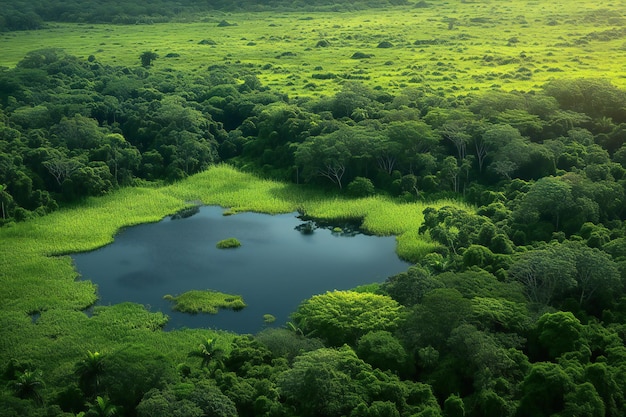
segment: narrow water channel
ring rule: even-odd
[[[125,229],[116,236],[114,243],[94,251],[71,255],[83,279],[90,280],[98,285],[99,305],[106,305],[129,301],[145,305],[152,311],[160,311],[171,317],[166,329],[183,328],[213,328],[233,331],[239,333],[255,333],[263,328],[263,314],[271,314],[276,317],[275,326],[283,325],[300,302],[316,294],[336,289],[348,289],[363,284],[383,281],[389,276],[406,270],[410,266],[395,255],[395,238],[352,234],[333,233],[329,228],[319,228],[309,235],[295,229],[304,222],[295,213],[278,215],[243,213],[223,217],[223,207],[201,207],[197,214],[184,219],[173,220],[169,217],[157,223],[140,225]],[[170,302],[162,299],[165,294],[177,295],[193,289],[202,290],[208,289],[242,295],[248,306],[239,312],[222,310],[216,315],[205,314],[191,315],[172,311]],[[243,245],[235,249],[216,249],[216,242],[230,237],[236,237]]]

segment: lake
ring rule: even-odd
[[[91,252],[71,255],[83,279],[90,280],[98,285],[99,305],[109,305],[129,301],[145,305],[152,311],[160,311],[171,317],[165,329],[184,328],[212,328],[244,333],[255,333],[263,328],[263,314],[271,314],[276,317],[275,326],[284,325],[300,303],[311,296],[331,290],[349,289],[359,285],[384,281],[387,277],[406,270],[409,264],[399,259],[395,253],[395,237],[379,237],[362,234],[334,234],[330,228],[319,228],[307,235],[295,229],[304,222],[295,213],[276,215],[246,213],[224,216],[222,207],[200,207],[199,213],[187,218],[174,220],[170,216],[157,223],[129,227],[119,233],[112,244]],[[221,310],[217,315],[205,314],[191,315],[173,311],[170,302],[162,299],[165,294],[177,295],[193,289],[202,290],[209,289],[231,294],[241,294],[248,306],[240,311]],[[236,237],[243,246],[233,249],[216,249],[216,242],[230,237]]]

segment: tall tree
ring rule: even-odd
[[[577,285],[575,278],[576,270],[576,262],[574,254],[563,245],[556,244],[522,253],[509,269],[509,279],[520,282],[524,286],[526,295],[530,302],[548,305]]]
[[[75,371],[79,378],[79,385],[86,396],[91,398],[100,392],[100,381],[104,371],[103,358],[104,357],[101,353],[88,351],[83,359],[76,364]]]

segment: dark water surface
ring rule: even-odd
[[[158,223],[135,226],[124,230],[115,237],[115,242],[95,251],[73,255],[74,262],[83,279],[89,279],[98,285],[99,304],[106,305],[129,301],[146,305],[152,311],[160,311],[171,317],[166,329],[186,327],[195,328],[202,327],[229,330],[241,333],[255,333],[263,327],[263,314],[273,314],[276,318],[275,325],[283,325],[302,300],[329,290],[353,288],[358,285],[384,281],[388,276],[407,270],[408,264],[400,260],[395,253],[395,238],[367,236],[362,234],[351,236],[333,234],[329,229],[318,228],[313,234],[305,234],[293,229],[304,222],[294,214],[272,215],[252,213],[242,213],[231,216],[223,216],[221,207],[202,207],[199,213],[186,219],[174,220],[167,218]],[[165,294],[177,295],[193,289],[202,290],[208,289],[242,295],[248,306],[241,311],[222,310],[216,315],[204,314],[192,315],[171,311],[171,303],[162,299]],[[231,237],[237,238],[242,244],[240,248],[221,250],[216,248],[216,242]]]

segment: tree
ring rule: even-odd
[[[306,332],[315,331],[315,335],[327,341],[330,345],[339,346],[345,343],[354,344],[363,335],[371,331],[382,330],[392,331],[396,329],[399,323],[401,306],[394,300],[389,297],[370,293],[360,293],[352,291],[335,291],[317,295],[304,301],[292,315],[293,320]]]
[[[133,410],[141,400],[145,393],[154,388],[161,388],[175,379],[175,370],[170,360],[162,354],[144,345],[135,344],[126,346],[116,351],[108,353],[103,360],[103,365],[106,370],[101,379],[101,386],[108,394],[112,402],[126,410]]]
[[[409,307],[421,302],[424,296],[430,291],[437,288],[443,288],[445,285],[436,278],[432,276],[428,270],[418,265],[408,267],[407,272],[402,272],[388,278],[382,286],[382,288],[385,293],[404,306]]]
[[[575,278],[576,270],[576,263],[574,254],[563,245],[549,245],[544,248],[532,250],[521,254],[509,269],[509,279],[520,282],[524,287],[527,298],[534,303],[549,305],[558,298],[577,285]]]
[[[91,397],[99,393],[100,389],[100,380],[104,371],[103,360],[104,357],[101,353],[88,351],[83,359],[76,365],[75,372],[79,378],[79,385],[84,394],[88,397]]]
[[[324,136],[311,137],[296,148],[295,155],[296,164],[303,167],[304,174],[309,178],[316,176],[321,176],[327,178],[341,189],[343,186],[343,177],[346,171],[347,165],[352,156],[348,144],[353,134],[347,127],[343,129]]]
[[[579,320],[570,312],[559,311],[555,313],[547,313],[541,316],[538,321],[536,327],[537,338],[539,343],[547,352],[550,359],[555,359],[565,353],[579,349],[583,343],[583,327]]]
[[[383,370],[390,370],[397,373],[406,370],[407,360],[408,358],[406,352],[399,341],[390,333],[386,331],[373,331],[366,334],[359,339],[357,343],[356,350],[357,354],[360,358],[374,367]]]
[[[407,344],[415,349],[431,346],[440,351],[446,347],[448,338],[453,329],[471,316],[472,305],[470,300],[463,297],[459,290],[447,288],[438,288],[427,293],[424,297],[421,304],[415,305],[408,315],[402,327],[402,334]]]
[[[471,136],[467,131],[469,122],[465,120],[453,120],[445,123],[439,130],[442,137],[452,143],[456,149],[459,163],[466,158],[467,151],[467,144],[470,142]]]
[[[383,416],[395,416],[400,411],[406,411],[407,415],[415,415],[423,406],[430,405],[438,407],[429,387],[418,383],[403,383],[395,376],[375,369],[358,358],[349,346],[344,346],[338,349],[324,348],[302,354],[295,359],[292,368],[281,373],[278,377],[277,383],[280,394],[286,400],[287,404],[295,407],[296,414],[305,417],[314,416],[335,417],[352,415]]]
[[[158,58],[158,54],[152,51],[144,51],[140,56],[141,63],[143,67],[149,67],[153,64],[151,63]]]
[[[573,242],[566,245],[573,253],[576,264],[576,272],[575,277],[577,284],[575,291],[579,293],[578,300],[581,307],[603,297],[609,296],[617,291],[621,293],[622,287],[619,271],[617,265],[606,252],[601,251],[596,248],[591,248],[581,243]]]
[[[400,159],[411,173],[415,169],[416,162],[420,162],[416,157],[418,154],[427,153],[435,149],[438,144],[439,140],[429,125],[421,121],[413,120],[407,121],[393,121],[386,126],[384,133],[389,142],[389,151],[386,160],[381,161],[379,158],[379,164],[384,161],[389,162],[389,156],[392,155]],[[389,163],[383,165],[390,169]]]
[[[213,338],[207,338],[199,345],[198,349],[193,351],[188,354],[189,357],[196,357],[201,359],[201,367],[208,367],[211,362],[218,361],[225,355],[223,349],[218,348],[216,344],[217,339]]]
[[[459,166],[456,158],[452,156],[448,156],[443,160],[439,174],[445,182],[449,182],[454,192],[458,192],[460,187],[459,184],[459,174],[461,169]]]
[[[499,124],[497,125],[492,125],[486,129],[482,135],[477,137],[474,141],[475,149],[480,172],[482,172],[484,163],[487,157],[493,153],[497,153],[501,148],[512,142],[522,140],[522,136],[518,130],[507,124]]]
[[[518,410],[518,415],[522,416],[545,417],[549,417],[563,410],[565,403],[565,396],[574,389],[574,385],[569,375],[557,364],[546,362],[540,362],[532,365],[530,371],[526,376],[520,387],[521,393],[521,398]]]
[[[55,179],[58,185],[61,186],[65,181],[68,178],[84,165],[81,162],[74,158],[68,158],[60,152],[55,150],[51,152],[49,158],[43,162],[43,165]]]
[[[535,182],[523,199],[519,209],[516,213],[517,217],[528,224],[535,222],[542,216],[548,217],[552,222],[556,231],[558,232],[561,218],[573,205],[572,188],[570,184],[555,177],[544,177]]]
[[[26,370],[18,374],[15,380],[11,381],[11,385],[14,395],[23,399],[31,399],[40,405],[43,404],[43,398],[41,395],[40,390],[44,387],[43,374],[41,370],[30,371],[32,370]]]
[[[373,195],[375,193],[375,189],[373,184],[369,178],[361,177],[357,177],[347,185],[347,190],[349,194],[355,197],[365,197]]]
[[[104,137],[102,146],[92,152],[91,159],[105,162],[109,167],[115,183],[120,185],[129,184],[133,177],[133,173],[137,171],[141,163],[141,155],[137,148],[128,143],[124,137],[118,133],[108,134]]]
[[[87,404],[89,408],[87,412],[85,413],[85,417],[113,417],[118,415],[118,411],[117,407],[110,403],[109,399],[97,396],[94,402]]]
[[[102,130],[98,125],[97,120],[76,113],[73,117],[63,117],[59,123],[51,127],[51,131],[53,134],[53,143],[60,145],[65,145],[69,150],[82,149],[92,149],[101,145],[104,138],[104,134]]]
[[[565,417],[605,417],[606,406],[593,385],[589,381],[582,384],[576,385],[573,391],[569,392],[565,395],[565,402],[564,411],[560,414]]]
[[[463,417],[466,415],[463,400],[457,395],[452,394],[445,400],[443,410],[444,417]]]

